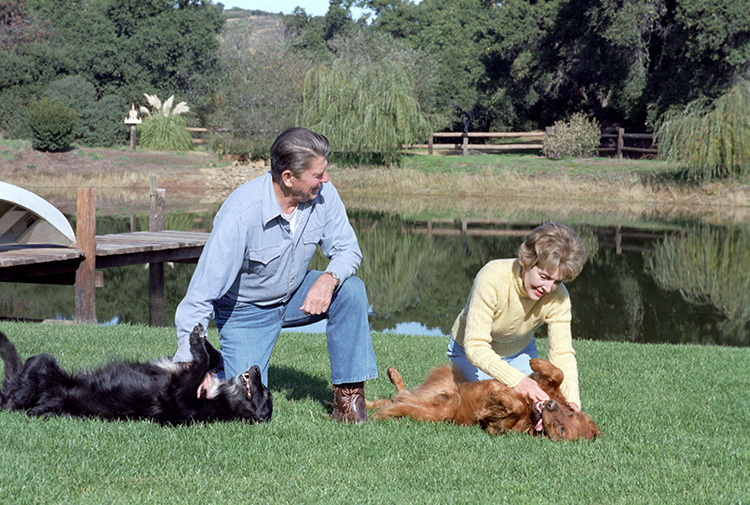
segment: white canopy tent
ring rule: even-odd
[[[75,246],[76,242],[75,233],[66,218],[56,207],[37,195],[25,189],[0,181],[0,245],[17,244],[42,244],[68,246]]]

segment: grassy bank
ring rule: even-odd
[[[466,157],[453,155],[408,155],[399,168],[366,167],[348,168],[331,164],[329,172],[348,207],[402,214],[406,218],[425,218],[447,216],[540,220],[554,216],[558,219],[604,220],[610,223],[638,219],[698,219],[711,222],[744,222],[750,218],[750,180],[733,181],[725,180],[693,185],[680,179],[678,168],[661,161],[600,158],[553,160],[534,155],[505,154],[495,155],[478,154]],[[141,150],[78,148],[62,153],[41,153],[33,150],[28,142],[0,139],[0,180],[24,187],[51,201],[65,212],[74,213],[77,187],[95,187],[102,213],[127,212],[148,207],[151,177],[159,188],[167,188],[167,204],[176,210],[215,207],[237,186],[265,172],[269,168],[262,166],[233,166],[230,160],[219,160],[209,152],[166,153]]]
[[[169,428],[146,422],[106,422],[55,418],[44,422],[18,413],[0,412],[0,503],[15,503],[353,503],[571,503],[748,504],[747,475],[750,468],[750,400],[746,392],[750,386],[750,349],[610,343],[581,340],[576,343],[581,373],[583,407],[597,422],[605,435],[591,443],[555,443],[542,438],[517,435],[492,437],[478,429],[405,421],[377,422],[364,426],[348,426],[327,421],[325,402],[330,399],[328,362],[323,335],[285,334],[279,339],[270,374],[275,407],[273,422],[258,427],[235,423]],[[24,356],[43,351],[54,353],[66,368],[95,366],[113,355],[141,359],[171,354],[175,347],[173,329],[120,326],[106,327],[1,323],[0,329],[10,336]],[[381,377],[367,384],[368,397],[393,394],[384,370],[391,365],[400,369],[408,386],[421,382],[430,368],[445,361],[445,338],[373,334]]]

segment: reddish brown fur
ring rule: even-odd
[[[520,396],[514,390],[495,380],[466,382],[458,371],[446,365],[434,369],[425,382],[411,391],[406,389],[402,377],[396,369],[391,367],[388,371],[389,377],[397,390],[396,396],[389,400],[381,399],[367,402],[367,407],[379,409],[372,415],[372,419],[386,419],[404,417],[435,422],[453,422],[460,425],[479,425],[492,434],[514,431],[535,434],[534,427],[535,416],[533,404]],[[555,440],[593,439],[600,433],[595,423],[586,415],[578,412],[568,405],[559,388],[563,378],[563,372],[546,360],[531,359],[531,367],[534,372],[531,376],[550,397],[542,409],[542,423],[544,435]]]

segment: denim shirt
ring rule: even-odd
[[[288,221],[282,217],[281,208],[273,189],[271,172],[269,172],[236,188],[227,199],[215,217],[212,231],[203,250],[185,296],[177,308],[175,322],[177,328],[178,348],[173,361],[192,361],[189,343],[189,336],[194,326],[199,323],[206,327],[211,316],[214,301],[250,303],[263,306],[285,303],[301,284],[317,246],[330,261],[326,270],[335,272],[342,283],[356,272],[362,257],[354,231],[350,224],[342,201],[332,183],[323,183],[314,201],[299,203],[294,219],[300,220],[293,235]]]

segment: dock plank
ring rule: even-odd
[[[200,255],[209,235],[207,232],[195,232],[166,230],[157,232],[138,232],[102,235],[96,236],[96,269],[128,265],[170,261],[195,261]],[[84,252],[73,248],[14,244],[0,246],[0,281],[33,281],[35,277],[56,272],[70,272],[85,256]]]

